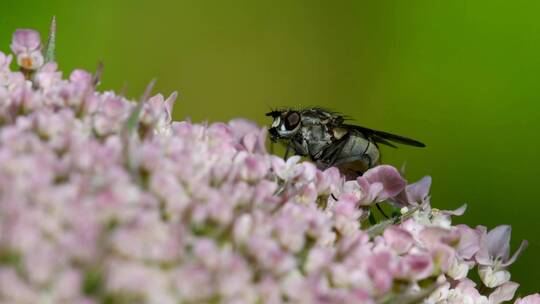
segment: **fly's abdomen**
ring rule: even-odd
[[[380,156],[379,150],[375,144],[367,139],[359,136],[350,136],[340,153],[336,160],[335,164],[337,165],[344,164],[352,162],[363,162],[366,169],[368,169],[378,164]]]

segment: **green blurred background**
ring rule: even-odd
[[[540,239],[538,214],[540,210],[538,193],[540,94],[539,86],[540,62],[540,1],[315,1],[311,0],[247,1],[104,1],[38,1],[0,0],[0,51],[8,51],[12,32],[18,27],[37,28],[45,37],[52,14],[58,17],[57,57],[61,68],[66,74],[77,66],[94,71],[99,59],[106,64],[101,88],[119,90],[127,83],[127,96],[138,97],[152,78],[158,77],[156,90],[168,95],[176,89],[181,93],[174,112],[176,119],[190,117],[195,121],[217,121],[244,117],[269,125],[264,113],[272,106],[324,106],[353,116],[358,124],[416,138],[428,144],[426,149],[401,147],[397,150],[383,148],[385,162],[398,166],[407,161],[407,177],[411,182],[425,175],[433,175],[432,202],[438,208],[455,208],[465,202],[469,203],[468,212],[457,220],[473,226],[482,224],[491,228],[499,224],[511,224],[513,228],[513,250],[521,239],[528,239],[531,245],[511,269],[522,294],[540,290]]]

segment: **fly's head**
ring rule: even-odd
[[[265,114],[267,116],[272,117],[273,121],[271,126],[269,130],[270,139],[274,142],[280,140],[286,140],[290,139],[295,136],[300,129],[301,125],[301,112],[289,109],[284,110],[275,110]]]

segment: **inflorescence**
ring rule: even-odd
[[[83,70],[75,70],[64,80],[54,60],[54,30],[44,51],[37,31],[25,29],[15,31],[11,48],[20,71],[11,71],[12,55],[0,54],[0,303],[438,303],[499,303],[513,300],[518,284],[512,281],[507,267],[515,261],[526,242],[511,256],[509,244],[511,228],[505,225],[489,230],[482,226],[452,225],[451,218],[465,212],[464,206],[454,211],[432,209],[429,196],[430,176],[409,185],[395,167],[383,165],[371,169],[355,180],[346,181],[335,167],[323,171],[295,156],[285,160],[265,150],[265,129],[240,118],[226,123],[201,124],[172,121],[171,110],[177,95],[149,97],[150,88],[137,104],[112,92],[96,92],[99,77]],[[371,207],[385,201],[395,212],[390,219],[375,219]],[[540,303],[540,295],[536,294],[514,301],[521,304]],[[476,283],[468,277],[474,270],[480,276]]]

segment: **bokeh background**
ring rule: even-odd
[[[37,28],[45,38],[52,14],[58,17],[57,57],[61,68],[66,73],[78,67],[94,70],[99,60],[104,62],[105,70],[101,88],[119,91],[127,83],[127,96],[138,98],[151,78],[158,78],[156,90],[167,95],[176,90],[181,94],[174,111],[175,119],[224,121],[237,117],[244,117],[269,125],[264,113],[272,107],[324,106],[351,115],[358,124],[416,138],[428,144],[426,149],[403,147],[397,149],[383,148],[384,161],[399,167],[407,162],[407,180],[413,181],[424,175],[433,176],[432,203],[439,208],[456,208],[466,201],[470,208],[458,221],[473,225],[482,224],[491,228],[499,224],[511,224],[513,228],[513,250],[521,239],[529,239],[530,245],[522,257],[511,268],[514,279],[522,284],[520,294],[540,291],[540,200],[539,193],[540,103],[540,1],[467,1],[358,1],[279,0],[267,1],[232,0],[226,1],[118,1],[104,0],[82,1],[38,1],[0,0],[0,50],[8,52],[12,32],[17,28]]]

